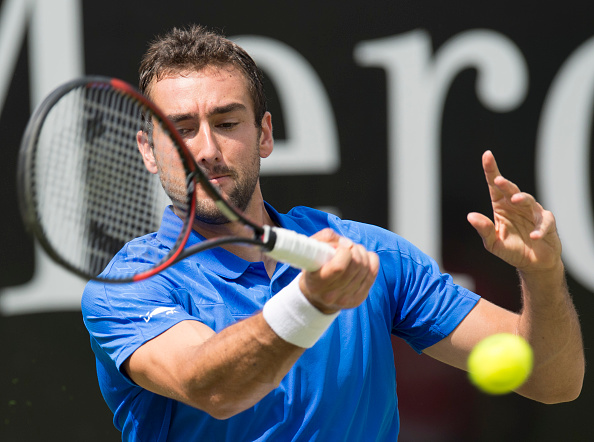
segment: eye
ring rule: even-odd
[[[236,127],[239,123],[235,122],[225,122],[217,125],[217,127],[218,127],[224,130],[230,130]]]
[[[178,126],[177,130],[182,137],[187,137],[191,136],[193,132],[193,128],[179,127]]]

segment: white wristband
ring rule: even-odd
[[[299,285],[300,275],[288,285],[266,302],[263,309],[263,317],[275,333],[284,340],[302,348],[309,348],[313,346],[327,329],[340,312],[328,315],[321,312],[309,302],[300,289]]]

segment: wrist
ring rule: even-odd
[[[523,311],[547,309],[561,307],[566,304],[570,297],[567,285],[564,266],[561,264],[547,270],[535,271],[527,272],[518,270],[518,274],[522,292]]]
[[[312,297],[310,292],[308,292],[307,287],[305,283],[305,277],[301,277],[299,280],[299,288],[301,292],[309,302],[311,304],[321,312],[326,315],[330,315],[340,311],[340,309],[332,308],[320,303],[315,301],[311,299]]]
[[[547,268],[529,269],[524,269],[518,268],[517,272],[521,280],[525,282],[549,285],[553,284],[556,282],[565,282],[565,268],[561,258],[559,260]]]
[[[309,302],[301,290],[299,282],[302,276],[298,276],[296,279],[265,303],[263,310],[263,317],[275,333],[284,340],[297,346],[304,348],[311,348],[327,329],[338,315],[339,311],[330,314],[326,314]]]

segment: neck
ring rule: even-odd
[[[248,227],[239,222],[230,222],[222,224],[211,224],[196,220],[192,228],[207,239],[225,236],[253,237],[253,231]],[[276,261],[266,255],[260,248],[236,244],[229,244],[221,247],[228,251],[245,260],[251,262],[263,262],[269,276],[271,277],[276,267]],[[262,198],[254,199],[244,213],[247,217],[258,225],[275,225],[266,209]]]

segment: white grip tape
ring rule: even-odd
[[[276,242],[273,249],[266,253],[270,256],[278,261],[284,262],[301,269],[309,271],[316,271],[332,258],[335,253],[335,249],[328,244],[314,239],[302,234],[284,228],[272,227],[271,229],[276,235]]]
[[[284,340],[290,343],[303,348],[309,348],[313,346],[336,318],[340,312],[328,315],[321,312],[309,302],[300,289],[299,285],[300,275],[288,285],[266,302],[263,309],[263,317],[275,333]]]

